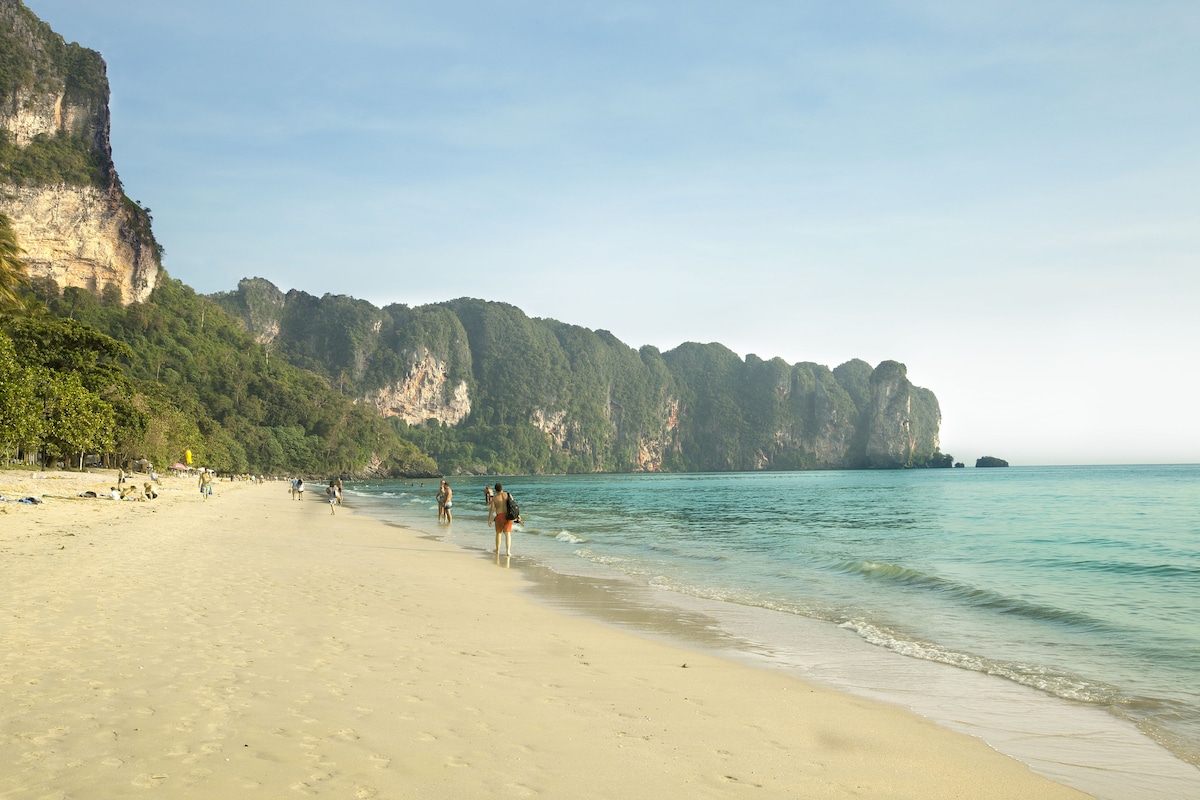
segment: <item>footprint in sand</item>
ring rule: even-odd
[[[390,767],[391,759],[385,756],[377,754],[369,756],[373,766],[379,769],[386,769]]]
[[[318,785],[327,781],[333,777],[331,773],[326,772],[311,775],[309,779],[300,781],[292,785],[290,788],[296,791],[307,794],[318,794],[317,789]]]

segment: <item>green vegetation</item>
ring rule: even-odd
[[[20,305],[20,291],[28,285],[25,265],[22,259],[23,251],[18,242],[10,220],[7,216],[0,214],[0,312],[14,312]]]
[[[20,2],[15,2],[1,12],[12,19],[11,24],[0,24],[0,98],[13,97],[21,88],[38,92],[53,92],[61,86],[69,103],[95,108],[107,104],[108,86],[103,60],[99,54],[76,43],[68,43]]]
[[[53,136],[42,135],[35,137],[25,148],[14,145],[9,131],[0,131],[0,182],[26,186],[37,186],[64,183],[77,186],[106,186],[107,180],[104,160],[93,151],[91,143],[61,131]]]
[[[277,358],[269,363],[265,351],[218,306],[165,274],[148,302],[125,306],[105,303],[85,290],[68,288],[60,293],[51,281],[36,281],[35,288],[48,309],[39,315],[6,317],[1,326],[8,346],[0,345],[0,392],[22,400],[18,405],[27,408],[29,386],[41,387],[42,421],[34,426],[24,417],[0,421],[0,443],[27,453],[41,451],[51,458],[74,458],[84,452],[102,452],[120,463],[143,456],[158,465],[174,463],[190,447],[198,463],[226,472],[327,474],[359,471],[371,463],[384,473],[432,475],[437,465],[395,434],[387,422],[363,405],[353,403],[322,378]]]
[[[346,296],[283,293],[263,279],[242,280],[237,291],[213,297],[253,331],[272,331],[274,352],[327,378],[339,391],[360,399],[403,385],[433,360],[446,369],[443,401],[465,383],[472,404],[469,418],[454,426],[430,419],[418,425],[392,421],[396,434],[433,456],[444,473],[590,472],[653,469],[681,471],[940,466],[945,459],[935,448],[940,415],[935,395],[908,383],[902,363],[884,362],[878,370],[856,359],[831,370],[821,365],[737,355],[721,345],[687,343],[665,354],[650,346],[635,351],[605,331],[594,331],[548,319],[532,319],[512,305],[467,298],[415,308],[395,304],[381,308]],[[891,422],[914,435],[910,449],[906,432],[900,440],[899,461],[874,462],[867,448],[869,428]],[[891,402],[883,415],[872,413],[876,402]],[[889,390],[873,400],[873,380]]]
[[[0,9],[0,101],[16,107],[41,108],[45,114],[61,93],[64,105],[82,112],[80,119],[91,120],[83,129],[64,130],[38,135],[24,146],[18,146],[8,130],[0,136],[0,182],[26,186],[52,185],[57,184],[106,186],[115,180],[105,142],[109,88],[103,60],[99,54],[74,43],[67,43],[21,3],[11,3]]]

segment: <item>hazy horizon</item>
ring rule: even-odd
[[[29,0],[26,4],[57,32],[104,55],[112,88],[112,144],[126,193],[152,209],[168,272],[204,293],[233,290],[242,277],[263,276],[280,287],[415,305],[469,295],[515,304],[528,314],[609,331],[632,347],[718,341],[737,353],[835,365],[852,358],[905,362],[911,381],[935,392],[943,409],[942,450],[969,465],[986,454],[1020,465],[1200,462],[1200,427],[1191,408],[1200,380],[1191,370],[1200,336],[1200,225],[1200,109],[1187,101],[1200,74],[1200,8],[1181,2],[1051,2],[1034,7],[1015,3],[737,4],[725,2],[571,5],[452,2],[431,7],[361,0],[338,4],[216,0],[201,7],[132,1]]]

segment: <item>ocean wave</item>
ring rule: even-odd
[[[996,676],[1070,700],[1108,706],[1123,701],[1114,686],[1036,665],[995,660],[969,653],[955,650],[930,642],[910,638],[865,620],[856,619],[843,622],[839,627],[853,631],[866,641],[906,656],[941,663],[960,668]]]
[[[1200,567],[1175,564],[1142,564],[1119,561],[1078,561],[1069,563],[1060,563],[1059,566],[1086,571],[1120,575],[1138,576],[1159,579],[1200,578]]]
[[[835,568],[843,573],[860,575],[869,579],[883,581],[944,595],[972,606],[1035,620],[1086,627],[1093,630],[1108,629],[1107,623],[1083,613],[1031,602],[907,567],[891,564],[868,561],[843,561]]]
[[[587,541],[583,538],[574,534],[567,530],[563,530],[555,536],[555,540],[573,544],[581,544]]]

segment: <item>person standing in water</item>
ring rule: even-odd
[[[495,483],[495,492],[491,498],[489,514],[494,519],[495,533],[495,551],[498,556],[500,551],[501,534],[505,535],[505,551],[508,556],[512,556],[511,547],[513,520],[508,517],[508,505],[509,493],[504,491],[501,483]]]
[[[446,523],[452,523],[452,501],[453,491],[447,482],[443,480],[444,503],[443,507]]]

